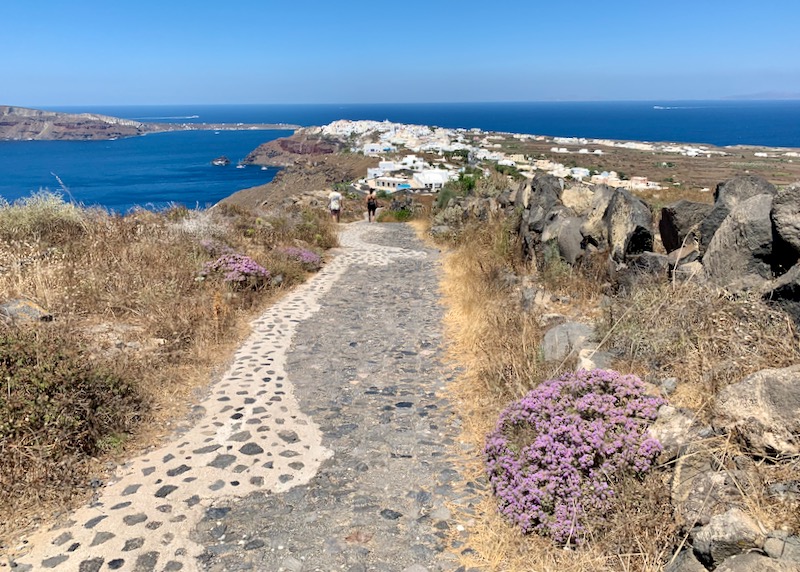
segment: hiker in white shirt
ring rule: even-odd
[[[335,190],[333,190],[329,195],[329,208],[333,219],[338,223],[340,218],[341,206],[342,200],[343,198],[341,193]]]

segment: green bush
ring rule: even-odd
[[[440,210],[446,207],[452,197],[458,196],[458,192],[448,183],[438,192],[435,203],[436,209]]]
[[[25,485],[31,479],[48,477],[97,454],[110,443],[131,432],[146,410],[145,400],[132,383],[104,367],[92,364],[77,348],[74,341],[65,339],[51,326],[31,330],[11,328],[0,329],[0,379],[2,383],[0,394],[0,437],[3,453],[0,458],[0,491],[10,496],[10,489]]]

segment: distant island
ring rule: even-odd
[[[162,132],[196,130],[296,130],[300,126],[288,124],[247,124],[171,123],[150,123],[90,113],[76,114],[49,111],[13,106],[0,106],[0,141],[53,140],[110,140]]]

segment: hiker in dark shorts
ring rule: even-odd
[[[368,221],[373,222],[376,212],[378,204],[377,201],[377,197],[374,189],[371,189],[369,193],[366,197],[366,201],[368,214]]]

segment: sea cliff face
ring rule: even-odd
[[[96,114],[72,114],[48,111],[12,106],[0,106],[0,140],[105,140],[139,135],[160,130],[156,125]]]
[[[299,160],[313,156],[321,156],[333,154],[342,150],[344,144],[335,140],[328,140],[317,137],[308,136],[304,130],[300,130],[290,137],[282,138],[267,142],[261,145],[253,151],[244,159],[242,163],[278,167],[285,167],[296,164]]]

